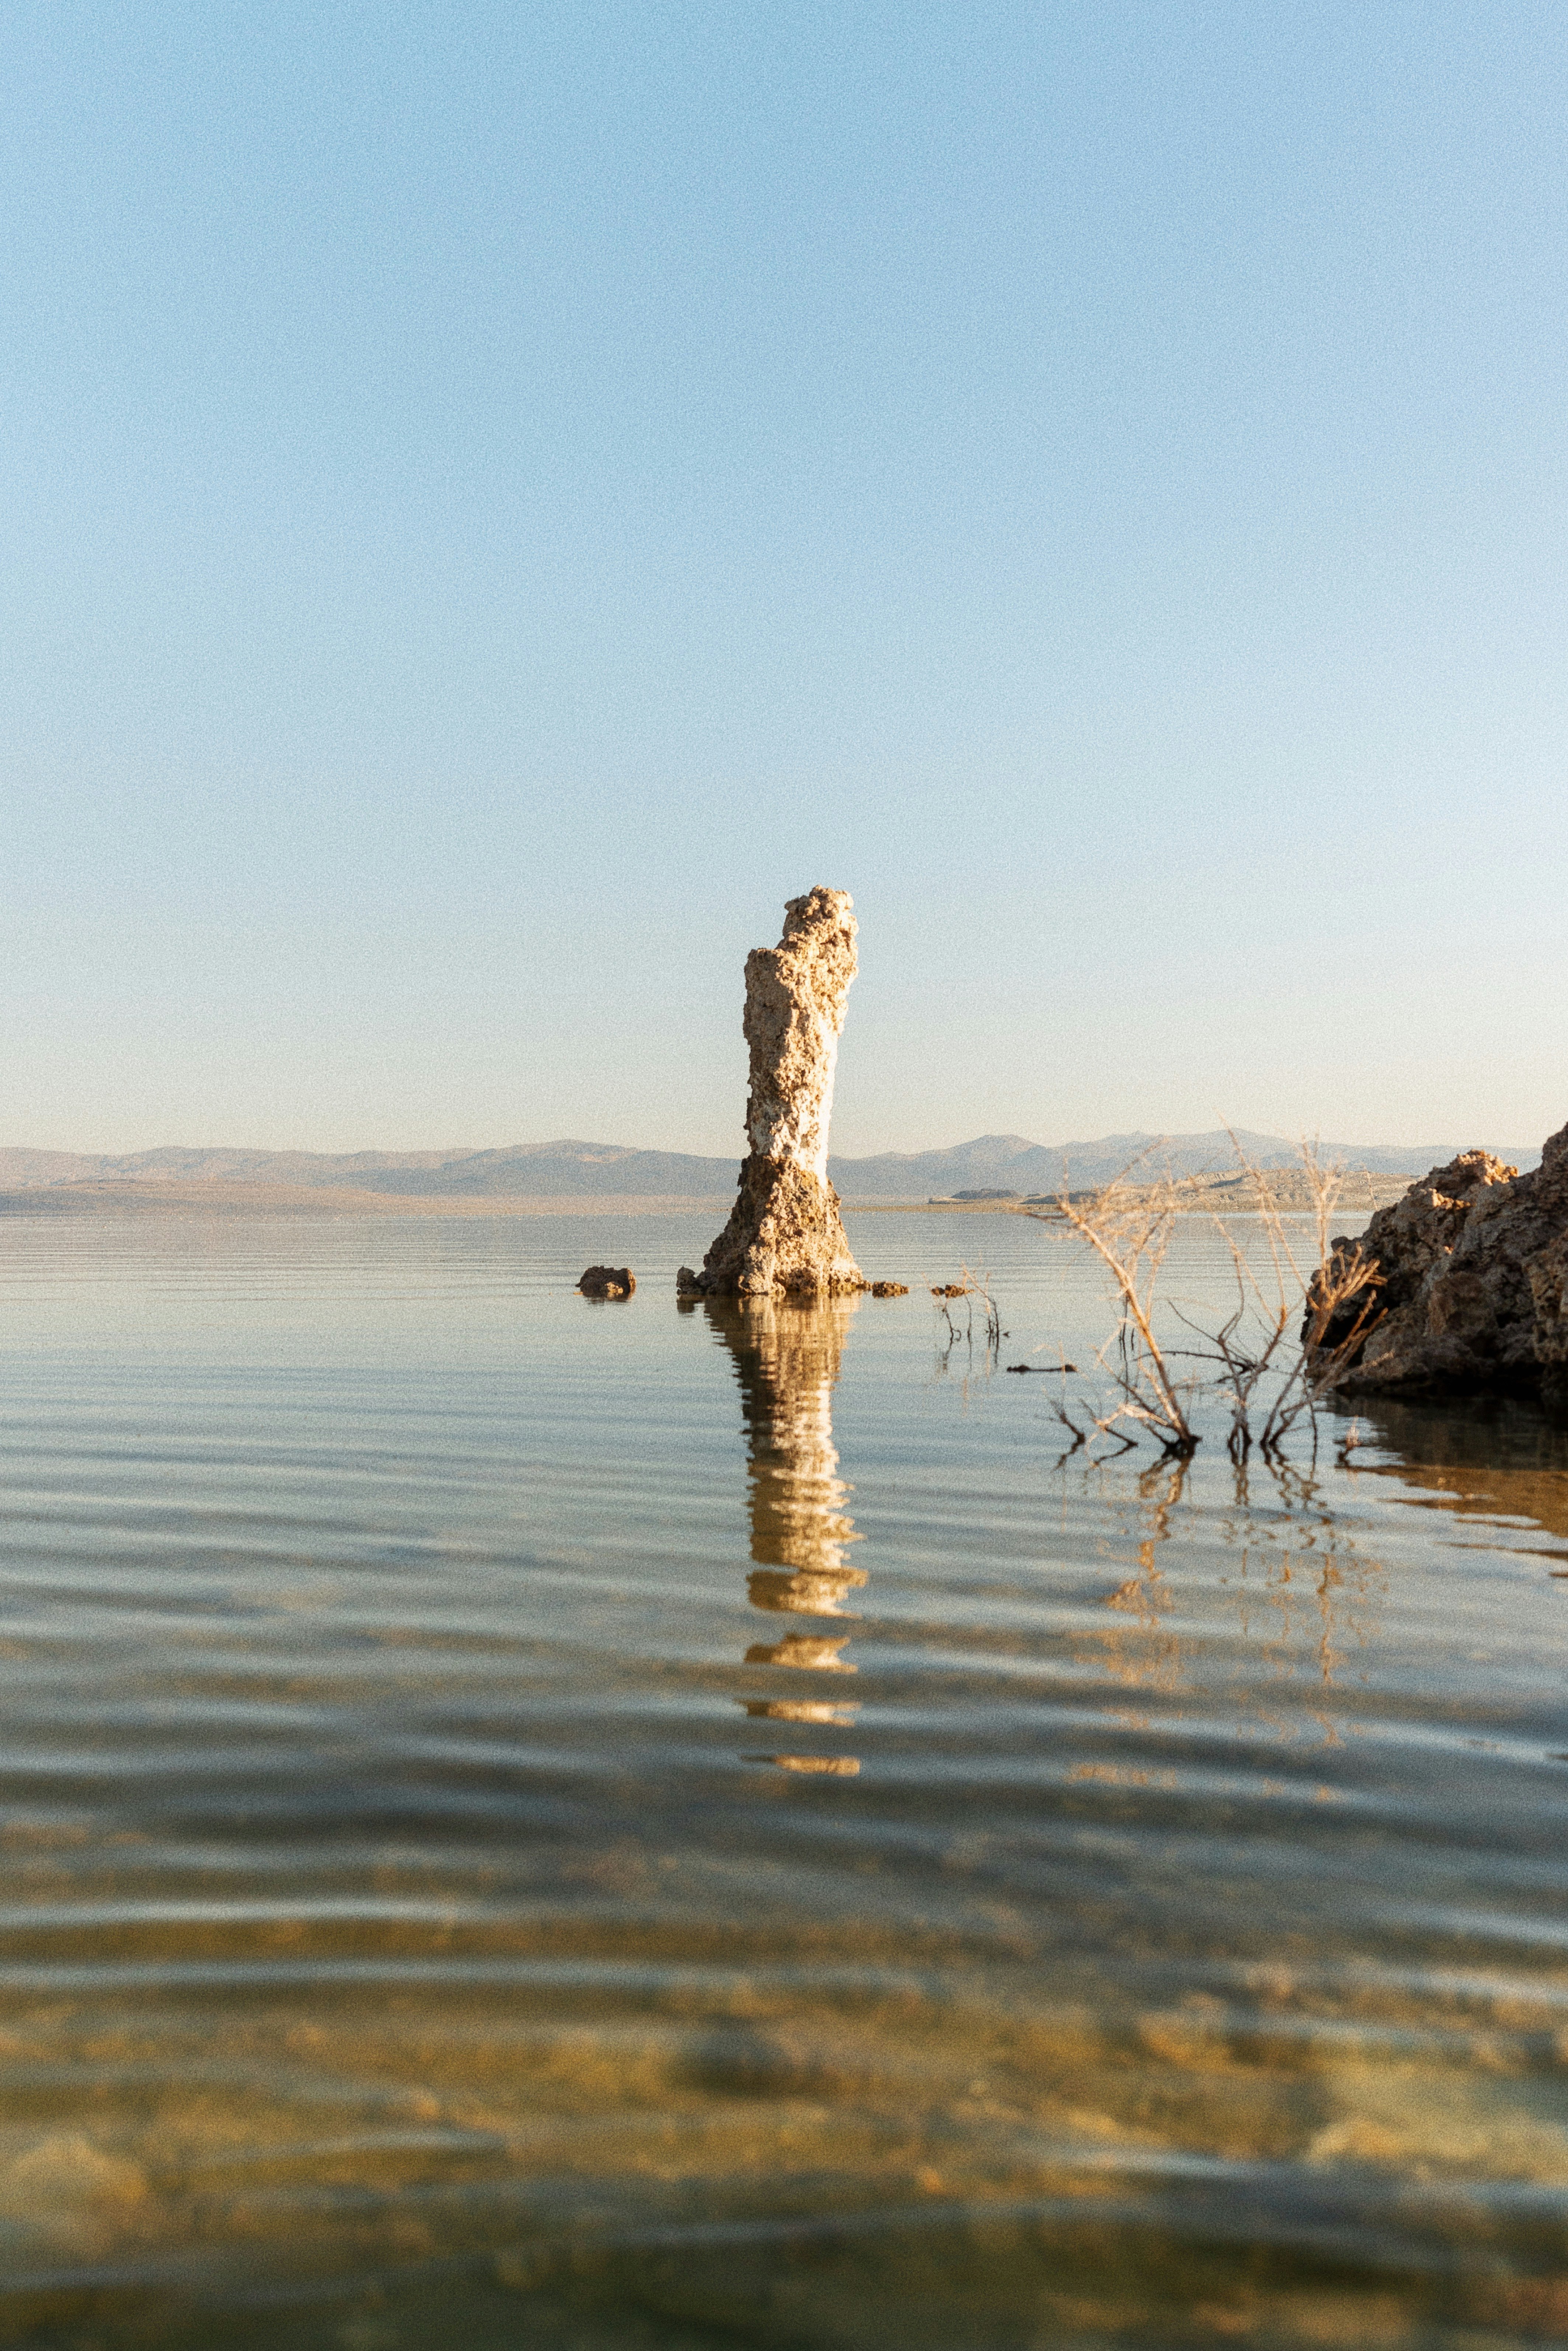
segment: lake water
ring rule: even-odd
[[[1568,1437],[1526,1409],[1375,1411],[1341,1467],[1342,1419],[1288,1470],[1236,1472],[1211,1430],[1191,1468],[1062,1455],[1052,1381],[988,1370],[982,1345],[950,1350],[927,1291],[817,1310],[677,1307],[673,1274],[713,1237],[703,1217],[187,1222],[12,1217],[0,1224],[5,1890],[0,1917],[0,2341],[75,2351],[153,2346],[1515,2346],[1568,2338]],[[1008,1331],[1001,1360],[1087,1359],[1109,1324],[1100,1280],[1063,1233],[1015,1217],[850,1215],[865,1271],[929,1284],[986,1256]],[[1179,1233],[1170,1288],[1207,1312],[1224,1289],[1219,1243],[1196,1220]],[[571,1284],[595,1259],[635,1267],[635,1298],[595,1304]]]

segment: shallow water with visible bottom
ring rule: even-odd
[[[1214,1422],[1191,1467],[1068,1453],[1050,1378],[1009,1374],[935,1312],[927,1286],[985,1255],[1008,1332],[1001,1362],[1088,1361],[1109,1324],[1100,1280],[1062,1232],[1018,1217],[850,1215],[862,1267],[916,1287],[820,1309],[677,1306],[673,1276],[711,1237],[709,1217],[346,1221],[7,1218],[0,1228],[0,1719],[5,1780],[0,1947],[0,2341],[71,2351],[169,2346],[1510,2346],[1568,2338],[1568,1437],[1528,1408],[1405,1407],[1331,1418],[1286,1468],[1233,1468]],[[1178,1234],[1168,1285],[1201,1316],[1225,1293],[1224,1249],[1196,1221]],[[595,1303],[571,1287],[591,1260],[632,1263],[635,1297]]]

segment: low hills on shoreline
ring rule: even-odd
[[[728,1201],[740,1159],[564,1140],[481,1150],[319,1154],[229,1147],[172,1146],[125,1155],[67,1153],[18,1146],[0,1147],[0,1214],[116,1210],[300,1214],[563,1213],[578,1207],[603,1213],[643,1213]],[[1138,1133],[1047,1146],[1016,1135],[989,1135],[938,1151],[830,1159],[829,1172],[847,1207],[950,1205],[992,1210],[1011,1207],[1027,1196],[1093,1190],[1132,1167],[1134,1182],[1170,1174],[1190,1184],[1194,1207],[1207,1206],[1237,1181],[1236,1155],[1227,1131],[1162,1138]],[[1469,1145],[1443,1143],[1411,1146],[1323,1144],[1321,1155],[1361,1178],[1373,1206]],[[1283,1138],[1239,1130],[1237,1141],[1256,1167],[1284,1171],[1299,1166],[1299,1145]],[[1500,1155],[1526,1169],[1539,1163],[1540,1150],[1500,1150]],[[962,1192],[1016,1196],[954,1202]]]

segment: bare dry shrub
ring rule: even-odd
[[[1213,1220],[1231,1256],[1237,1291],[1237,1307],[1218,1331],[1198,1332],[1208,1343],[1197,1354],[1221,1366],[1218,1386],[1231,1409],[1227,1446],[1233,1459],[1243,1460],[1255,1441],[1271,1458],[1304,1414],[1312,1418],[1315,1444],[1317,1406],[1336,1384],[1376,1321],[1377,1263],[1355,1243],[1335,1251],[1329,1228],[1345,1173],[1342,1165],[1324,1164],[1317,1142],[1303,1140],[1298,1153],[1312,1204],[1314,1263],[1303,1270],[1286,1215],[1267,1173],[1249,1159],[1233,1131],[1227,1129],[1240,1168],[1251,1185],[1267,1253],[1263,1269],[1220,1217]],[[1323,1343],[1337,1314],[1360,1301],[1350,1332],[1327,1351]],[[1299,1324],[1298,1343],[1292,1351],[1288,1342]]]
[[[1146,1428],[1168,1457],[1189,1459],[1200,1439],[1191,1426],[1188,1409],[1196,1383],[1174,1377],[1153,1326],[1155,1296],[1180,1202],[1178,1188],[1169,1171],[1153,1183],[1134,1185],[1130,1179],[1147,1154],[1134,1158],[1114,1180],[1085,1200],[1074,1196],[1064,1185],[1049,1209],[1029,1208],[1024,1212],[1038,1217],[1062,1217],[1100,1259],[1110,1274],[1120,1310],[1115,1328],[1099,1353],[1100,1364],[1112,1382],[1116,1400],[1111,1412],[1093,1415],[1093,1425],[1103,1435],[1119,1434],[1124,1446],[1136,1442],[1118,1427],[1128,1421]],[[1061,1409],[1058,1416],[1077,1435],[1077,1426]]]
[[[1241,1172],[1251,1187],[1265,1243],[1261,1264],[1219,1217],[1213,1219],[1230,1254],[1236,1285],[1236,1308],[1213,1332],[1180,1316],[1203,1344],[1184,1351],[1162,1346],[1154,1328],[1157,1286],[1184,1192],[1169,1170],[1151,1184],[1130,1180],[1147,1155],[1140,1155],[1109,1185],[1083,1200],[1063,1187],[1051,1207],[1025,1212],[1067,1224],[1099,1257],[1112,1277],[1119,1319],[1098,1358],[1115,1396],[1110,1412],[1083,1412],[1096,1432],[1134,1443],[1120,1424],[1145,1426],[1168,1457],[1189,1459],[1199,1439],[1190,1418],[1197,1396],[1207,1390],[1221,1396],[1230,1411],[1226,1449],[1239,1463],[1255,1444],[1271,1459],[1305,1415],[1312,1424],[1315,1454],[1318,1406],[1345,1372],[1379,1319],[1377,1263],[1358,1243],[1334,1248],[1329,1229],[1345,1171],[1322,1161],[1317,1143],[1302,1141],[1299,1155],[1311,1197],[1315,1262],[1304,1268],[1275,1186],[1227,1128]],[[1218,1366],[1218,1376],[1178,1378],[1171,1368],[1178,1356]],[[1069,1416],[1066,1364],[1057,1416],[1082,1446],[1089,1432]],[[1349,1309],[1349,1325],[1331,1346],[1328,1334]]]

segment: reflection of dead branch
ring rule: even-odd
[[[982,1346],[984,1369],[991,1371],[998,1358],[1002,1333],[998,1306],[992,1295],[988,1274],[983,1270],[975,1274],[965,1265],[956,1282],[933,1286],[932,1291],[946,1327],[946,1338],[938,1343],[938,1367],[946,1371],[956,1345],[962,1340],[971,1359],[977,1334]],[[978,1300],[983,1311],[982,1330],[977,1334],[974,1306]],[[954,1301],[963,1301],[962,1320],[955,1311]]]
[[[1175,1691],[1182,1679],[1182,1646],[1179,1634],[1168,1619],[1176,1600],[1160,1563],[1160,1549],[1174,1538],[1174,1515],[1183,1497],[1187,1472],[1185,1458],[1145,1470],[1136,1481],[1144,1520],[1136,1552],[1136,1572],[1104,1596],[1103,1604],[1116,1620],[1092,1635],[1113,1677],[1128,1690]]]
[[[1184,1574],[1184,1562],[1206,1558],[1213,1531],[1203,1523],[1181,1524],[1188,1463],[1161,1461],[1118,1486],[1113,1506],[1133,1540],[1112,1549],[1119,1579],[1098,1595],[1098,1613],[1069,1635],[1074,1655],[1108,1675],[1125,1695],[1122,1722],[1147,1728],[1146,1700],[1176,1700],[1191,1676],[1207,1708],[1219,1681],[1234,1676],[1239,1706],[1267,1726],[1277,1743],[1308,1739],[1332,1748],[1343,1740],[1334,1697],[1376,1631],[1384,1571],[1358,1545],[1336,1516],[1328,1485],[1306,1465],[1272,1458],[1260,1471],[1258,1450],[1224,1479],[1234,1489],[1234,1509],[1221,1517],[1225,1570],[1216,1578]],[[1216,1637],[1228,1620],[1240,1646]]]
[[[1361,1424],[1358,1418],[1353,1420],[1350,1427],[1342,1439],[1336,1450],[1336,1461],[1341,1468],[1349,1468],[1351,1454],[1365,1445],[1368,1441],[1362,1433]]]
[[[1068,1379],[1076,1368],[1067,1363],[1064,1352],[1059,1349],[1061,1359],[1061,1395],[1052,1405],[1053,1411],[1060,1423],[1071,1434],[1072,1441],[1060,1458],[1058,1467],[1087,1443],[1088,1431],[1071,1418],[1067,1407],[1069,1395]]]
[[[1050,1209],[1026,1208],[1026,1215],[1061,1217],[1101,1259],[1111,1277],[1120,1311],[1115,1329],[1099,1355],[1118,1398],[1111,1413],[1095,1416],[1094,1426],[1103,1434],[1118,1433],[1124,1446],[1135,1441],[1116,1426],[1126,1420],[1147,1427],[1167,1456],[1189,1459],[1199,1441],[1187,1416],[1193,1383],[1175,1380],[1152,1325],[1155,1295],[1178,1207],[1177,1187],[1171,1174],[1151,1185],[1133,1185],[1128,1179],[1144,1155],[1139,1155],[1111,1184],[1086,1201],[1071,1196],[1065,1180]]]

